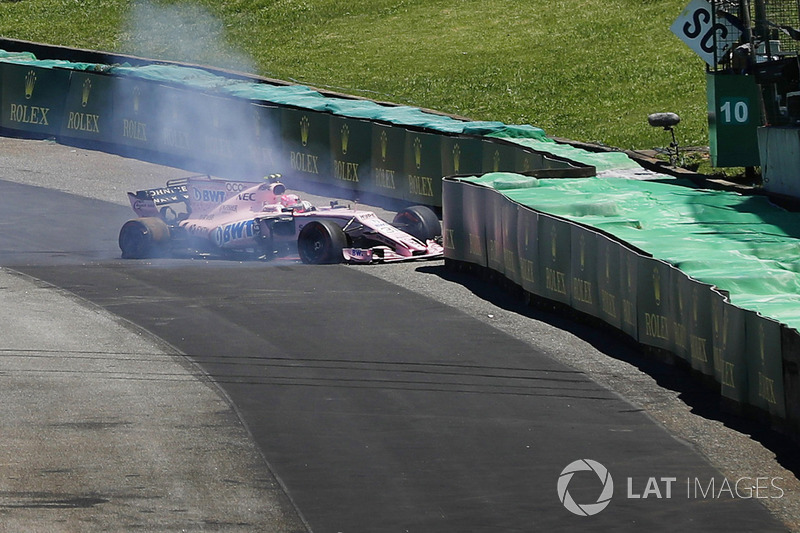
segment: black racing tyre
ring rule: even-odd
[[[139,259],[152,257],[161,254],[170,240],[170,230],[166,223],[157,217],[146,217],[130,220],[121,227],[118,243],[122,253],[122,257],[128,259]]]
[[[347,244],[347,238],[342,229],[334,222],[327,220],[318,220],[307,223],[300,231],[298,237],[298,253],[303,263],[310,264],[334,264],[343,262],[343,249]]]
[[[438,217],[434,211],[426,206],[419,205],[406,208],[396,214],[393,220],[393,225],[418,239],[423,242],[434,239],[442,234],[441,225]]]

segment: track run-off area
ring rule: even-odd
[[[134,338],[150,338],[148,348],[128,347],[131,335],[116,338],[113,350],[96,348],[94,337],[66,327],[49,329],[59,350],[57,365],[33,330],[0,348],[0,400],[6,427],[17,430],[15,439],[0,439],[0,522],[54,527],[74,520],[87,530],[165,527],[219,530],[405,531],[670,530],[776,531],[800,528],[800,487],[788,442],[716,409],[716,397],[675,369],[646,360],[635,348],[605,333],[531,307],[487,282],[445,268],[443,261],[367,266],[309,266],[292,260],[243,262],[193,258],[122,261],[116,240],[120,225],[133,216],[124,193],[192,173],[46,142],[0,138],[0,268],[0,302],[8,316],[25,316],[25,290],[48,291],[54,308],[65,313],[61,298],[93,313],[104,328],[125,328]],[[133,427],[152,432],[154,425],[135,422],[134,413],[151,422],[163,420],[146,455],[107,441],[133,438]],[[107,390],[107,396],[88,392],[78,397],[62,384],[67,382]],[[42,332],[50,321],[68,324],[71,317],[37,312]],[[123,389],[127,402],[108,402],[116,386]],[[19,397],[32,385],[47,393]],[[135,365],[123,370],[112,351]],[[35,460],[45,441],[49,461]],[[39,472],[24,472],[26,463],[41,465]],[[228,469],[218,479],[199,474]],[[115,453],[126,470],[114,473]],[[82,490],[64,498],[70,483]],[[72,451],[57,461],[59,445]],[[193,484],[206,484],[201,498]]]

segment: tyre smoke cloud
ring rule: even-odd
[[[275,172],[274,163],[276,141],[280,134],[279,125],[245,97],[232,98],[218,92],[219,86],[237,82],[211,76],[207,79],[188,73],[197,85],[193,87],[133,79],[117,85],[115,101],[122,102],[118,110],[125,124],[123,137],[130,145],[170,155],[171,166],[179,166],[193,173],[211,174],[221,177],[254,181]],[[224,24],[202,6],[189,4],[167,5],[145,0],[133,2],[125,28],[125,48],[134,55],[153,60],[173,61],[243,72],[254,72],[254,64],[251,59],[226,44]]]
[[[245,54],[237,51],[226,41],[224,24],[202,6],[183,3],[179,5],[167,5],[144,0],[139,0],[132,3],[128,19],[124,26],[124,45],[134,55],[143,57],[195,63],[245,72],[254,72],[254,62]]]

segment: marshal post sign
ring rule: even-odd
[[[738,26],[734,17],[724,12],[715,13],[710,3],[706,0],[692,0],[689,5],[685,8],[671,26],[670,30],[704,60],[713,69],[734,44],[740,39],[742,31]]]

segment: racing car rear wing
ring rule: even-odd
[[[182,203],[186,205],[187,211],[190,210],[189,203],[188,183],[190,179],[202,177],[211,178],[208,176],[202,175],[192,176],[172,179],[168,180],[165,187],[140,190],[135,193],[128,193],[129,200],[133,209],[139,217],[144,217],[159,216],[160,208],[172,204]]]
[[[208,175],[195,175],[168,180],[164,187],[141,190],[134,193],[128,193],[129,200],[134,211],[141,217],[160,217],[169,223],[174,218],[179,216],[188,217],[189,215],[200,216],[208,213],[227,200],[258,183],[245,181],[233,181],[213,178]],[[270,190],[274,193],[277,187],[284,187],[276,181],[280,176],[276,174],[268,177]],[[183,204],[183,209],[173,207],[177,204]]]

